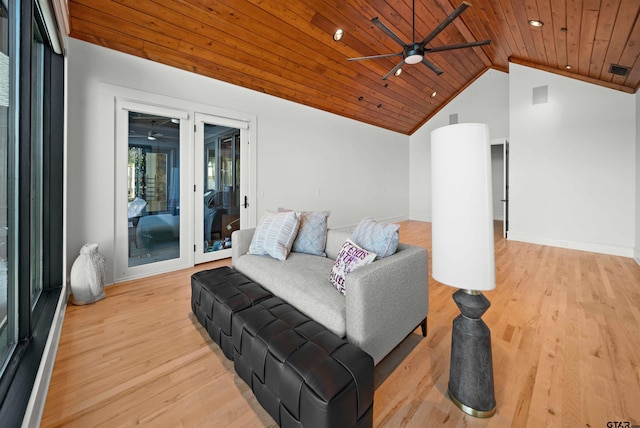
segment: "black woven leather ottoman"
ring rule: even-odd
[[[371,356],[353,345],[348,343],[277,297],[270,297],[236,314],[232,321],[232,339],[234,351],[234,367],[239,376],[249,385],[260,403],[281,427],[332,428],[371,427],[373,418],[374,370],[373,360]]]
[[[233,314],[250,307],[255,303],[272,296],[272,295],[258,284],[249,280],[243,275],[226,266],[218,268],[199,272],[192,275],[191,280],[192,293],[191,302],[192,310],[198,320],[206,329],[209,335],[220,347],[227,358],[233,359],[233,347],[231,339]]]

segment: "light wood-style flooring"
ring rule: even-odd
[[[463,413],[447,398],[447,390],[452,319],[460,313],[450,297],[455,290],[431,280],[428,337],[423,339],[418,329],[375,368],[376,388],[374,403],[374,426],[379,427],[608,427],[607,422],[618,421],[640,426],[640,266],[632,259],[509,241],[500,238],[501,223],[496,223],[496,251],[497,289],[485,293],[493,304],[483,318],[491,330],[497,412],[491,419],[476,419]],[[42,427],[113,427],[141,425],[160,427],[259,427],[275,425],[227,360],[195,319],[190,310],[190,275],[197,271],[231,263],[227,260],[108,287],[106,299],[90,306],[68,306],[42,422]],[[409,221],[401,223],[401,241],[431,248],[431,224]]]

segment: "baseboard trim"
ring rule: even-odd
[[[56,356],[68,299],[67,285],[64,285],[59,298],[52,322],[52,324],[34,384],[33,389],[25,413],[22,424],[22,428],[36,428],[40,426]]]
[[[632,248],[607,245],[575,241],[571,241],[552,238],[542,237],[509,231],[508,236],[508,240],[563,248],[611,255],[625,257],[633,258],[634,256]]]

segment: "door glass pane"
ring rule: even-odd
[[[129,267],[173,259],[180,258],[180,121],[172,118],[129,111],[129,140],[127,181],[128,185],[128,235]]]
[[[240,129],[205,123],[204,128],[204,225],[204,252],[212,252],[231,248],[231,233],[239,228],[240,200]]]

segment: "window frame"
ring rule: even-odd
[[[35,2],[30,0],[16,0],[13,4],[17,14],[17,23],[10,29],[12,37],[18,36],[16,56],[18,75],[12,82],[12,86],[17,81],[17,91],[9,111],[9,144],[18,151],[14,153],[17,160],[18,194],[13,193],[11,203],[16,204],[17,214],[9,214],[14,220],[8,220],[11,226],[16,226],[15,219],[19,219],[13,240],[18,260],[11,266],[16,269],[17,289],[17,320],[18,332],[17,343],[0,379],[0,420],[8,426],[21,426],[35,382],[63,287],[63,170],[64,148],[64,61],[62,56],[55,54],[45,39],[44,64],[43,147],[42,244],[43,251],[42,268],[42,292],[32,310],[31,287],[31,183],[31,128],[32,42],[34,21],[43,22]],[[10,282],[7,287],[13,287],[16,282]]]

